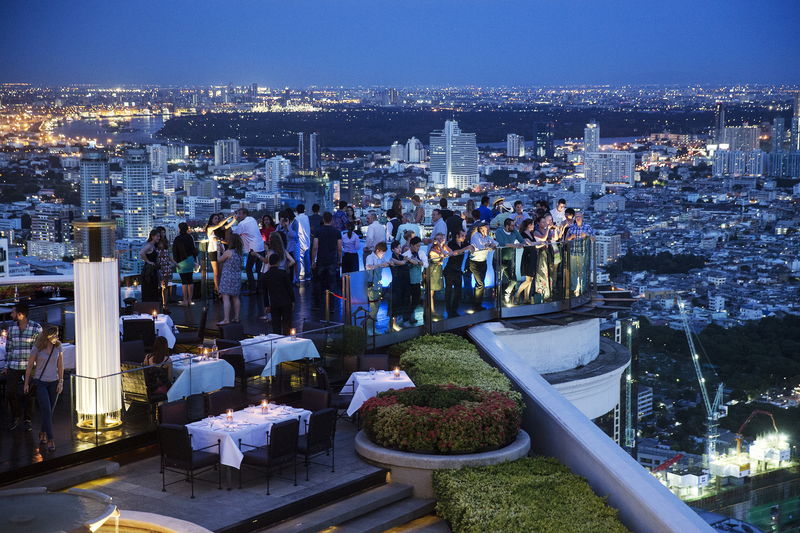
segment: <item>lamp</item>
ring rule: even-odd
[[[78,250],[79,257],[74,262],[76,365],[76,398],[77,426],[82,429],[101,430],[117,427],[121,424],[122,394],[121,386],[119,345],[119,275],[118,264],[113,248],[115,224],[111,221],[103,221],[97,216],[90,219],[73,222],[81,245]]]

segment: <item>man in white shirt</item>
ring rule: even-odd
[[[386,242],[386,230],[384,226],[378,222],[376,213],[373,211],[369,211],[366,218],[367,220],[367,228],[363,252],[365,265],[367,259],[370,255],[376,249],[376,245],[381,242]]]
[[[430,236],[432,240],[438,234],[442,234],[446,240],[448,232],[447,229],[447,225],[445,221],[442,217],[440,209],[433,209],[432,214],[433,228]]]
[[[474,249],[469,258],[469,270],[473,274],[474,288],[474,304],[476,308],[484,309],[481,304],[484,294],[485,282],[485,278],[487,270],[487,260],[489,251],[497,247],[497,243],[492,237],[488,235],[488,224],[481,222],[476,226],[470,242]]]
[[[298,235],[298,249],[297,260],[298,266],[295,270],[295,282],[302,281],[307,281],[311,279],[310,259],[311,237],[311,230],[309,217],[305,212],[305,208],[304,204],[299,204],[296,209],[296,221],[298,225],[297,231]]]
[[[422,238],[422,228],[417,224],[413,222],[413,214],[408,213],[403,216],[403,222],[398,228],[397,234],[395,239],[403,243],[404,236],[406,231],[412,231],[415,236]]]
[[[248,210],[244,208],[240,208],[235,213],[235,218],[227,227],[232,227],[232,231],[240,235],[243,243],[243,252],[247,258],[245,269],[248,281],[248,288],[251,294],[255,294],[256,290],[255,281],[253,273],[257,265],[259,265],[249,252],[252,251],[263,257],[265,254],[265,248],[263,239],[258,224],[254,218],[250,216]]]
[[[565,211],[567,206],[567,202],[564,198],[559,199],[555,208],[550,211],[554,224],[558,226],[563,225],[566,220],[566,216]]]

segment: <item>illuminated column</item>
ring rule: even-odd
[[[91,219],[87,221],[78,221],[73,225],[82,233],[83,250],[82,257],[74,261],[75,316],[76,344],[76,377],[75,388],[78,426],[84,429],[104,429],[120,425],[122,408],[119,345],[119,301],[118,264],[114,256],[113,241],[114,222]]]

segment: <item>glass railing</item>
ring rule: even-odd
[[[425,331],[439,331],[497,317],[512,317],[548,313],[583,303],[590,298],[593,285],[593,242],[590,238],[565,242],[501,247],[484,252],[453,255],[439,260],[431,259],[425,246],[418,253],[428,257],[428,266],[401,267],[390,264],[389,255],[384,255],[384,265],[374,269],[350,273],[344,276],[343,289],[349,304],[350,323],[365,327],[369,336],[389,335],[388,341],[393,333]]]

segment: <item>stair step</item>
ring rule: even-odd
[[[62,490],[100,478],[112,475],[119,471],[120,466],[117,462],[106,460],[96,460],[91,462],[41,475],[34,478],[25,480],[5,487],[4,488],[11,489],[31,487],[46,487],[48,491],[54,492]]]
[[[374,511],[344,523],[332,530],[336,533],[381,533],[392,528],[409,522],[433,512],[435,507],[435,500],[429,499],[408,498],[404,500]]]
[[[411,486],[401,484],[392,483],[367,490],[350,497],[293,518],[261,531],[265,533],[312,533],[353,520],[377,510],[382,512],[383,508],[411,497],[413,490]]]
[[[422,517],[402,525],[387,530],[386,533],[453,533],[446,521],[436,516],[431,514]]]

